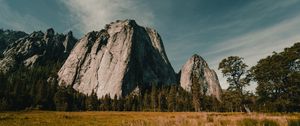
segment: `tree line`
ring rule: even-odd
[[[0,110],[14,110],[37,109],[46,110],[69,111],[156,111],[163,112],[186,111],[195,111],[236,112],[245,111],[246,108],[252,111],[269,112],[300,112],[300,43],[295,43],[292,47],[286,48],[280,53],[275,52],[271,55],[258,61],[256,65],[250,68],[244,61],[242,57],[236,56],[230,56],[222,60],[219,65],[219,69],[226,78],[229,85],[227,89],[222,91],[221,102],[214,97],[205,95],[205,91],[199,82],[192,78],[192,83],[191,92],[187,92],[177,85],[169,86],[163,86],[152,84],[152,86],[142,89],[142,91],[133,93],[127,96],[121,97],[106,95],[99,99],[94,91],[91,95],[86,95],[74,90],[71,86],[65,87],[60,87],[56,80],[58,71],[62,65],[62,61],[50,61],[46,64],[29,69],[22,67],[17,68],[14,72],[5,74],[0,73]],[[258,83],[255,92],[249,92],[244,89],[253,83]]]
[[[0,74],[1,89],[0,92],[0,110],[16,110],[37,109],[46,110],[69,111],[155,111],[164,112],[171,111],[169,112],[182,111],[195,111],[195,109],[192,105],[192,94],[185,91],[179,86],[157,86],[154,84],[150,87],[145,88],[143,91],[131,94],[125,97],[121,97],[106,95],[100,98],[99,99],[94,91],[90,95],[86,95],[75,90],[71,86],[63,87],[58,86],[56,79],[49,80],[49,75],[55,77],[60,64],[56,64],[52,66],[41,66],[30,69],[22,68],[12,74],[8,75]],[[207,102],[201,102],[202,110],[209,111],[217,111],[216,105],[220,103],[219,101],[212,97],[203,95],[200,100]],[[51,69],[56,66],[55,70]]]
[[[227,90],[223,94],[223,100],[227,102],[226,108],[232,108],[234,112],[245,106],[250,106],[253,110],[257,111],[270,112],[291,112],[300,111],[300,43],[295,43],[292,47],[286,48],[280,53],[275,52],[271,55],[259,60],[256,65],[250,68],[245,64],[242,57],[235,56],[231,56],[227,58],[223,59],[219,65],[219,68],[227,79],[229,86]],[[255,94],[244,90],[245,87],[250,85],[251,80],[257,84]]]

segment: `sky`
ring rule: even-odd
[[[296,42],[300,42],[300,0],[0,0],[0,28],[6,29],[21,30],[29,33],[40,30],[44,31],[50,27],[54,28],[56,32],[65,33],[72,30],[76,37],[80,38],[86,33],[94,30],[99,32],[106,24],[119,19],[134,19],[140,25],[153,28],[157,30],[161,36],[169,59],[176,72],[180,70],[182,66],[193,54],[197,54],[201,56],[208,62],[209,66],[217,72],[222,88],[225,89],[229,86],[226,80],[218,69],[218,65],[221,60],[229,56],[238,56],[243,57],[245,62],[250,67],[256,64],[258,60],[272,54],[273,51],[280,52],[286,47],[292,46]],[[246,89],[253,91],[257,85],[253,84]]]

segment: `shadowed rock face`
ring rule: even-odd
[[[66,35],[60,34],[55,34],[54,30],[51,28],[44,33],[40,31],[36,32],[34,32],[20,39],[9,45],[3,53],[3,57],[0,60],[0,71],[6,73],[10,71],[19,66],[30,67],[34,67],[35,65],[42,64],[47,64],[49,60],[54,61],[62,61],[67,58],[68,55],[71,49],[75,44],[77,40],[73,37],[72,32],[70,32]]]
[[[192,78],[196,78],[197,82],[198,81],[203,92],[206,92],[206,95],[210,95],[216,97],[220,101],[221,89],[218,78],[214,70],[210,69],[207,64],[205,60],[201,57],[195,54],[184,64],[180,72],[180,83],[181,87],[187,91],[191,92],[192,80]]]
[[[105,29],[97,32],[94,31],[89,33],[82,38],[71,52],[65,63],[58,73],[59,85],[72,85],[74,89],[75,89],[86,94],[91,94],[93,90],[99,98],[109,93],[112,98],[114,95],[123,96],[130,94],[135,89],[155,83],[158,84],[165,84],[167,85],[176,84],[176,80],[175,73],[167,58],[162,41],[159,35],[155,30],[138,26],[134,20],[125,20],[123,21],[117,21],[107,25]]]
[[[20,31],[4,30],[0,29],[0,54],[1,56],[3,52],[8,45],[14,42],[19,39],[24,37],[28,35],[24,32]]]

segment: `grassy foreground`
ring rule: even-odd
[[[69,112],[35,111],[28,112],[0,112],[0,126],[38,126],[42,125],[59,126],[84,126],[88,125],[107,126],[105,125],[112,126],[171,126],[230,126],[295,126],[300,126],[300,113],[285,114],[279,113],[268,114],[258,113],[247,114],[241,113],[207,113],[203,112],[199,113],[193,112]]]

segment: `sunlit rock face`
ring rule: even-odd
[[[180,84],[182,88],[189,92],[191,92],[192,80],[193,78],[198,84],[202,84],[200,86],[201,91],[206,93],[206,95],[208,95],[213,96],[219,100],[221,100],[220,97],[221,93],[221,89],[218,78],[214,70],[210,69],[208,65],[204,59],[198,55],[195,54],[184,64],[180,72]]]
[[[175,73],[168,59],[160,36],[155,30],[137,25],[134,20],[118,21],[108,24],[102,31],[94,31],[87,34],[82,38],[79,41],[72,51],[64,64],[58,73],[59,85],[65,86],[72,85],[74,89],[86,94],[90,94],[94,91],[99,98],[107,94],[109,94],[112,98],[114,95],[121,96],[126,96],[136,89],[143,86],[154,84],[158,84],[169,85],[176,84],[176,80]]]
[[[77,41],[73,36],[71,31],[66,35],[62,34],[58,34],[54,32],[55,31],[51,28],[44,33],[40,31],[34,32],[19,39],[7,46],[2,55],[3,55],[0,59],[0,71],[6,73],[13,70],[18,67],[25,67],[29,68],[42,64],[49,64],[49,60],[54,62],[58,61],[62,61],[66,59],[69,53]]]

